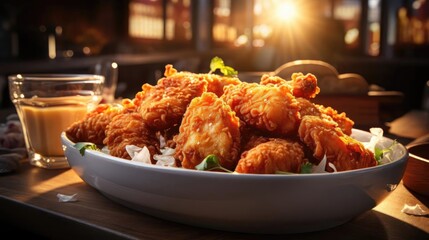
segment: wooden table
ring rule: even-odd
[[[419,204],[428,212],[429,198],[409,192],[401,183],[382,203],[372,210],[339,227],[318,232],[286,235],[256,235],[240,233],[226,232],[189,226],[160,219],[129,209],[109,200],[92,187],[83,182],[73,170],[46,170],[24,163],[19,171],[4,175],[0,175],[0,225],[1,232],[8,232],[17,236],[17,231],[25,231],[25,238],[30,234],[31,239],[136,239],[286,239],[368,239],[429,239],[429,218],[409,215],[401,212],[404,204],[412,205]],[[57,193],[69,195],[78,193],[78,202],[58,202]]]
[[[429,111],[421,110],[412,110],[398,118],[389,123],[388,126],[390,127],[389,132],[397,136],[406,137],[412,139],[416,139],[429,134]]]

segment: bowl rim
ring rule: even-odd
[[[351,175],[357,175],[379,171],[384,168],[388,167],[392,167],[405,161],[409,158],[409,153],[407,148],[402,144],[399,143],[404,153],[394,161],[388,163],[365,168],[337,172],[327,173],[295,174],[264,174],[248,173],[244,174],[209,171],[201,171],[192,169],[188,169],[176,167],[168,167],[127,160],[119,157],[112,156],[100,151],[87,149],[85,151],[88,156],[92,156],[102,158],[119,165],[125,167],[142,168],[147,170],[150,169],[169,173],[186,174],[191,173],[196,176],[215,176],[220,174],[223,177],[234,177],[239,176],[242,178],[259,178],[257,179],[266,178],[288,178],[297,179],[306,178],[304,179],[322,177],[327,178],[334,177],[348,177]],[[76,144],[67,137],[65,132],[61,132],[61,138],[75,150],[78,150],[72,145]],[[356,130],[367,133],[363,130],[356,129]],[[382,137],[385,139],[392,140],[388,138]]]
[[[425,145],[429,146],[429,142],[419,142],[417,143],[410,144],[406,146],[405,146],[409,154],[409,158],[414,158],[414,159],[428,163],[429,163],[429,159],[424,158],[410,152],[410,148],[412,148],[418,146]]]

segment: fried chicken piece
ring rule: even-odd
[[[340,113],[336,110],[331,107],[326,107],[322,105],[316,105],[321,112],[323,114],[332,118],[339,126],[344,133],[348,135],[351,135],[353,126],[354,126],[354,121],[347,117],[345,112]]]
[[[297,73],[293,73],[290,80],[286,80],[280,77],[276,76],[271,76],[265,73],[261,78],[260,85],[274,85],[278,86],[283,85],[287,86],[295,97],[302,97],[307,99],[314,98],[321,91],[317,84],[317,79],[314,75],[309,73],[305,75],[301,72]]]
[[[186,109],[192,99],[200,96],[204,92],[212,92],[219,96],[223,95],[223,86],[242,83],[239,79],[234,77],[226,77],[215,74],[198,74],[184,71],[179,73],[171,64],[165,66],[164,78],[159,79],[156,86],[152,86],[146,83],[142,87],[142,91],[136,94],[134,101],[135,105],[139,106],[139,111],[142,115],[146,123],[157,130],[163,130],[171,128],[175,125],[180,123]]]
[[[323,105],[315,104],[304,98],[296,98],[297,102],[298,100],[300,110],[299,110],[301,118],[307,115],[314,116],[318,116],[322,118],[327,120],[336,122],[341,130],[347,135],[351,135],[353,126],[354,126],[354,121],[347,117],[345,113],[339,113],[334,109],[330,107],[324,107]]]
[[[174,137],[179,134],[179,130],[180,124],[176,125],[171,128],[166,129],[158,132],[159,136],[163,138],[165,142],[165,146],[163,147],[167,147],[175,149],[176,147],[176,142],[174,141]],[[162,149],[162,146],[161,147]]]
[[[175,159],[179,159],[183,168],[193,169],[206,157],[211,154],[216,155],[219,159],[221,165],[226,168],[233,170],[236,165],[240,152],[240,123],[239,119],[227,104],[225,103],[213,93],[208,92],[199,97],[193,99],[186,112],[179,130],[179,134],[175,137],[176,147]]]
[[[262,143],[268,142],[270,139],[270,138],[265,136],[254,134],[246,137],[248,138],[246,139],[244,139],[242,136],[242,140],[245,140],[246,140],[244,144],[242,141],[242,146],[241,148],[242,152],[247,151],[253,148]]]
[[[244,121],[240,120],[240,125],[241,145],[241,152],[243,152],[249,150],[259,144],[268,141],[270,137],[268,134],[264,132],[247,125]]]
[[[223,94],[223,90],[224,86],[231,85],[237,85],[241,83],[241,82],[237,77],[221,76],[222,75],[207,73],[209,74],[199,74],[185,71],[177,72],[176,68],[175,70],[172,65],[167,65],[166,67],[165,76],[167,77],[171,77],[173,76],[179,78],[192,78],[203,79],[208,82],[207,91],[211,92],[215,93],[219,98]]]
[[[134,145],[142,148],[145,146],[147,147],[151,155],[151,160],[154,164],[153,158],[152,160],[153,155],[159,153],[159,141],[156,135],[156,132],[152,131],[143,121],[142,115],[136,112],[132,112],[128,113],[119,114],[114,117],[109,124],[106,129],[106,136],[103,142],[108,148],[110,155],[126,159],[131,159],[125,148],[128,145]]]
[[[122,111],[123,113],[130,112],[136,112],[138,108],[139,105],[136,105],[134,101],[135,100],[133,100],[126,98],[121,101],[122,108],[123,106],[123,111]]]
[[[218,97],[222,96],[224,92],[224,87],[230,85],[237,85],[241,83],[241,82],[238,78],[234,77],[230,77],[222,76],[215,74],[207,74],[203,75],[205,80],[208,82],[208,86],[207,91],[215,93]]]
[[[301,121],[301,123],[298,131],[300,139],[311,149],[314,151],[313,156],[320,162],[326,153],[327,161],[333,164],[337,171],[341,171],[350,170],[374,166],[377,165],[374,155],[370,150],[364,148],[363,144],[342,132],[335,122],[327,120],[317,116],[304,116]],[[326,171],[334,171],[327,164]]]
[[[90,112],[81,120],[74,123],[65,130],[67,136],[71,141],[76,142],[89,142],[93,143],[97,145],[102,145],[105,137],[105,130],[107,126],[111,121],[113,117],[121,113],[124,109],[121,105],[103,104],[99,104],[95,109]]]
[[[166,77],[159,79],[156,86],[152,86],[146,83],[142,87],[142,91],[136,94],[134,101],[136,105],[139,105],[138,110],[141,114],[145,123],[150,127],[156,130],[162,130],[173,127],[175,125],[180,123],[187,107],[193,98],[200,96],[204,92],[206,92],[208,83],[201,77],[192,76],[192,77],[179,74],[171,74],[172,69],[172,65],[166,65]]]
[[[269,141],[261,143],[249,150],[242,153],[239,161],[234,172],[243,173],[269,174],[273,174],[279,171],[283,172],[300,173],[302,164],[306,162],[303,146],[299,143],[283,139],[270,138]]]
[[[322,116],[322,113],[318,107],[312,102],[307,99],[303,98],[296,98],[299,107],[299,111],[301,118],[307,115],[314,116]]]
[[[298,103],[295,98],[290,92],[287,86],[282,85],[278,86],[270,85],[262,85],[255,83],[246,83],[244,82],[238,85],[230,85],[225,87],[225,91],[222,98],[236,113],[239,118],[247,124],[247,125],[274,135],[281,136],[296,134],[297,129],[299,122],[299,108]]]

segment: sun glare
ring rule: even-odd
[[[297,14],[297,8],[295,4],[291,1],[286,1],[288,2],[284,2],[280,3],[278,7],[276,12],[277,18],[283,21],[290,21],[296,18]]]

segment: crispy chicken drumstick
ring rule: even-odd
[[[315,152],[313,155],[320,163],[326,153],[327,161],[333,164],[337,171],[342,171],[363,168],[377,165],[374,155],[370,150],[364,148],[363,144],[342,132],[335,122],[326,120],[316,116],[304,116],[299,127],[299,136],[304,143]],[[332,172],[328,165],[325,170]]]

